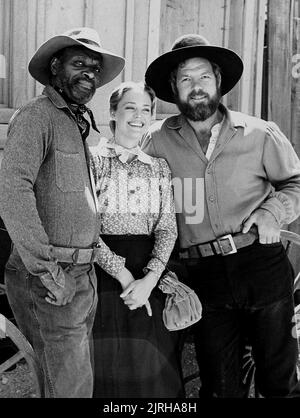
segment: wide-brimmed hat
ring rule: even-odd
[[[50,63],[53,56],[60,50],[66,47],[77,46],[82,46],[94,52],[101,54],[102,58],[101,71],[101,78],[99,87],[105,85],[111,81],[121,72],[125,65],[125,61],[123,57],[114,54],[102,48],[98,33],[93,29],[85,27],[71,29],[61,35],[54,36],[40,46],[29,63],[28,69],[33,78],[34,78],[42,84],[45,85],[49,84],[51,72],[50,71]]]
[[[182,36],[175,41],[170,51],[162,55],[153,61],[146,70],[145,78],[146,84],[153,88],[158,98],[168,102],[175,103],[174,96],[170,81],[170,74],[180,63],[190,58],[199,57],[204,58],[218,65],[221,70],[221,95],[223,96],[232,89],[239,80],[243,71],[243,63],[240,57],[232,50],[225,48],[211,45],[207,39],[200,35],[196,34],[188,34]]]

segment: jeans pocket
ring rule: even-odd
[[[48,290],[44,285],[41,280],[38,276],[34,276],[29,273],[28,274],[28,280],[32,281],[31,282],[31,286],[30,287],[32,292],[39,297],[43,298],[47,295],[48,291]]]

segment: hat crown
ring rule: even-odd
[[[210,46],[210,44],[208,40],[204,37],[200,35],[196,34],[187,34],[189,35],[184,35],[176,39],[172,46],[171,50],[175,50],[181,48],[197,46]]]
[[[87,44],[92,45],[99,47],[101,47],[101,43],[100,40],[99,35],[96,30],[86,27],[80,27],[78,28],[74,28],[69,30],[64,33],[63,32],[63,36],[67,36],[73,39]]]

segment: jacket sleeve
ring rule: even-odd
[[[269,121],[265,141],[263,155],[263,162],[267,178],[273,186],[273,190],[266,201],[260,207],[267,210],[273,214],[280,225],[284,224],[288,224],[295,220],[300,215],[300,162],[298,157],[291,144],[275,123]]]
[[[52,246],[44,229],[37,210],[34,189],[35,182],[42,163],[46,156],[51,139],[50,128],[50,119],[36,106],[28,105],[16,112],[9,124],[7,141],[5,146],[0,175],[0,212],[10,236],[27,270],[34,275],[40,275],[50,272],[57,284],[64,286],[64,276],[60,273],[60,268],[51,255]]]

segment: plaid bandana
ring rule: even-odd
[[[89,115],[93,129],[100,133],[96,125],[96,123],[92,111],[84,105],[71,104],[69,103],[68,105],[70,109],[74,115],[81,134],[84,141],[88,137],[90,130],[90,124],[86,118],[83,117],[84,113],[86,113]]]
[[[93,113],[92,113],[91,109],[87,108],[85,105],[71,104],[65,96],[63,90],[56,86],[53,86],[56,91],[63,97],[76,120],[79,129],[82,137],[83,141],[85,141],[89,134],[90,130],[90,124],[87,119],[84,118],[84,113],[87,113],[89,115],[93,129],[100,133],[100,132],[97,127],[96,124]]]

